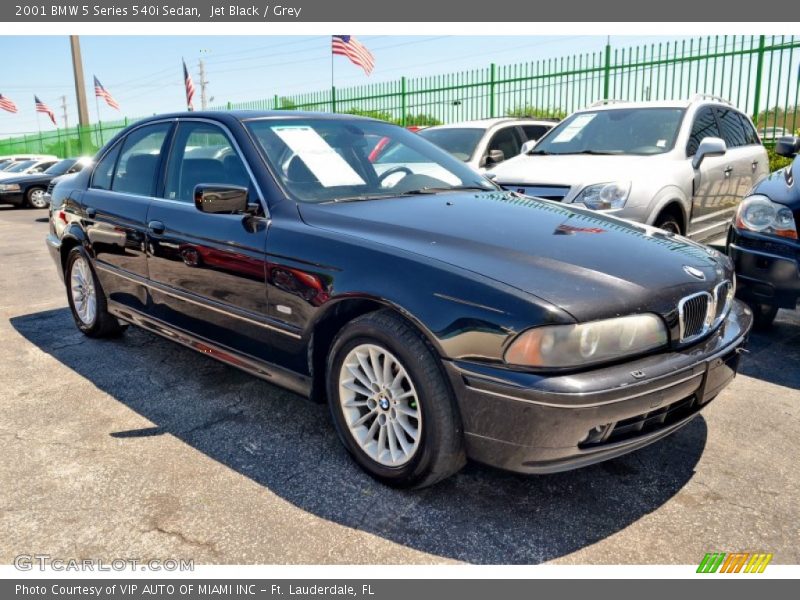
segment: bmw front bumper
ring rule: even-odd
[[[477,461],[505,469],[525,473],[550,473],[574,469],[616,457],[655,442],[687,424],[732,380],[738,370],[739,358],[752,324],[752,312],[737,300],[727,318],[709,337],[687,348],[637,359],[633,361],[575,374],[544,376],[458,361],[445,361],[445,366],[456,393],[463,422],[468,456]]]

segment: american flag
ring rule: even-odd
[[[101,84],[96,76],[94,76],[95,95],[98,97],[103,98],[109,106],[119,111],[119,105],[116,101],[106,89]]]
[[[13,113],[17,113],[18,111],[16,104],[12,101],[6,97],[0,94],[0,109]]]
[[[361,67],[368,76],[374,68],[374,57],[367,48],[357,41],[354,36],[344,35],[334,35],[332,38],[332,53],[335,55],[341,55],[345,56],[354,64]]]
[[[54,111],[48,106],[39,99],[38,96],[34,96],[35,100],[35,108],[36,112],[44,113],[48,115],[53,124],[57,126],[57,124]]]
[[[184,59],[183,64],[183,68],[185,88],[186,96],[187,107],[189,111],[194,111],[193,102],[193,97],[195,93],[195,88]]]

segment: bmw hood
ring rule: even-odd
[[[731,276],[730,260],[717,251],[656,229],[559,203],[530,198],[507,192],[449,193],[333,204],[301,204],[299,210],[306,224],[429,258],[473,272],[536,296],[569,312],[578,320],[588,320],[638,312],[674,313],[678,300],[688,294],[712,288],[718,281]]]

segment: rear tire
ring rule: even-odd
[[[362,316],[347,324],[335,338],[328,356],[326,373],[328,401],[335,427],[342,442],[354,459],[368,474],[387,485],[403,488],[420,488],[429,486],[457,472],[466,462],[463,440],[463,429],[453,394],[440,365],[440,361],[421,334],[406,321],[390,311],[381,311]]]
[[[45,193],[45,189],[41,187],[32,187],[25,193],[25,205],[30,208],[39,209],[44,209],[48,207],[48,202],[44,199]]]
[[[753,325],[756,330],[764,330],[768,329],[772,326],[778,311],[778,307],[773,305],[748,301],[747,303],[753,314],[754,323]]]
[[[66,261],[65,280],[69,305],[77,327],[81,332],[90,337],[97,338],[116,336],[122,333],[126,327],[108,312],[105,294],[95,273],[88,255],[82,247],[78,246],[70,250]]]

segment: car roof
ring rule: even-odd
[[[537,124],[553,126],[559,121],[556,119],[550,119],[527,117],[497,117],[493,118],[479,119],[433,126],[425,129],[431,130],[436,129],[467,128],[486,129],[504,124],[520,123],[521,124]]]
[[[234,110],[230,111],[187,111],[154,115],[138,121],[137,124],[154,121],[184,118],[202,118],[224,122],[232,120],[243,121],[255,120],[265,118],[309,118],[327,120],[366,120],[384,122],[369,117],[343,113],[331,113],[311,111],[281,110]]]
[[[646,101],[630,101],[617,100],[599,101],[594,104],[575,111],[577,113],[624,109],[637,108],[674,108],[687,109],[693,106],[702,106],[707,105],[724,106],[742,112],[726,100],[710,96],[699,96],[689,99]]]

